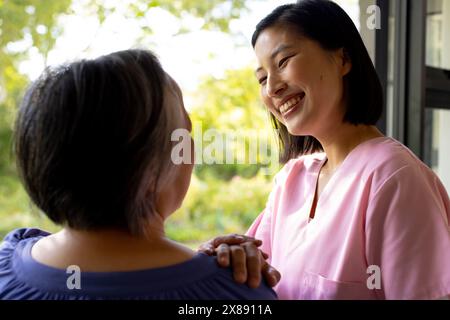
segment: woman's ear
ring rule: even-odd
[[[342,76],[344,76],[348,74],[351,70],[352,66],[352,62],[351,61],[350,56],[347,49],[345,48],[341,48],[339,49],[339,53],[342,63]]]

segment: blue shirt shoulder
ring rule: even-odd
[[[263,282],[258,289],[252,289],[244,284],[238,284],[233,280],[232,271],[228,268],[222,268],[217,265],[216,258],[202,254],[198,254],[188,261],[176,265],[159,268],[125,272],[79,272],[79,284],[74,279],[73,269],[64,270],[51,267],[40,263],[33,259],[31,255],[31,248],[39,239],[50,234],[39,229],[25,228],[14,230],[7,235],[0,246],[0,299],[63,300],[88,299],[122,299],[213,300],[268,300],[277,298],[275,292]]]

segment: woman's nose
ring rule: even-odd
[[[268,77],[267,86],[267,95],[270,97],[275,97],[279,96],[283,93],[287,86],[285,82],[281,79],[278,77],[270,76],[272,77]]]

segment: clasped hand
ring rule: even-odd
[[[262,241],[248,236],[235,234],[231,234],[224,236],[216,237],[203,244],[199,247],[198,251],[210,255],[217,255],[218,264],[223,267],[227,267],[231,264],[235,281],[239,283],[246,283],[250,288],[258,288],[263,276],[269,286],[273,287],[281,280],[281,274],[266,261],[269,256],[257,247],[262,246]]]

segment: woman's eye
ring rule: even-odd
[[[265,83],[267,78],[268,77],[263,77],[259,79],[258,80],[259,84],[261,84],[261,85]]]
[[[278,67],[280,68],[284,66],[289,58],[293,57],[292,56],[288,56],[284,58],[279,61]]]

